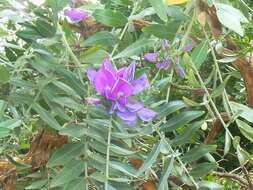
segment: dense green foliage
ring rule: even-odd
[[[103,0],[95,2],[88,1],[48,0],[38,7],[30,1],[16,0],[0,0],[0,153],[0,174],[3,187],[11,173],[3,170],[2,162],[11,163],[15,168],[18,189],[82,190],[87,189],[125,190],[150,188],[162,190],[173,189],[229,189],[252,188],[253,174],[253,113],[243,78],[243,71],[235,64],[236,60],[243,60],[253,65],[253,23],[253,4],[251,0],[192,0],[182,4],[170,5],[161,0]],[[133,97],[157,113],[153,121],[147,122],[139,120],[134,126],[130,126],[116,115],[109,112],[110,102],[98,95],[87,76],[88,68],[98,69],[107,56],[118,69],[135,61],[136,65],[135,79],[146,73],[150,82],[149,88]],[[74,23],[64,15],[63,10],[69,6],[74,6],[89,12],[89,17],[83,21]],[[159,52],[160,57],[170,56],[172,62],[169,69],[157,68],[155,64],[144,59],[145,53]],[[56,146],[52,141],[65,135],[69,141]],[[49,137],[39,146],[38,134],[52,134],[53,138]],[[103,106],[91,104],[88,100],[92,97],[101,99]],[[230,48],[229,39],[236,44],[237,49]],[[232,174],[243,179],[239,182],[235,178],[224,174]],[[193,49],[184,49],[188,44],[193,45]],[[165,40],[170,41],[167,48],[164,44]],[[180,68],[175,62],[180,58]]]

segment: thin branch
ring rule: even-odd
[[[242,186],[246,188],[250,187],[248,185],[248,184],[247,180],[246,180],[239,175],[235,174],[227,173],[223,172],[219,172],[213,171],[212,174],[219,177],[228,178],[233,180],[240,184]]]
[[[186,184],[180,179],[176,176],[170,176],[168,179],[168,180],[173,182],[173,183],[179,187],[180,187],[185,190],[195,190],[197,189],[193,186],[188,185]]]

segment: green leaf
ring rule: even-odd
[[[25,29],[17,32],[16,35],[21,38],[25,40],[36,40],[40,38],[41,38],[41,36],[38,32],[34,27],[26,27]]]
[[[175,130],[180,127],[185,125],[199,117],[203,115],[206,112],[200,111],[185,111],[175,116],[171,119],[170,119],[164,124],[160,127],[160,130],[163,131],[171,131]]]
[[[6,137],[10,135],[11,130],[7,128],[4,128],[0,127],[0,138],[2,138]]]
[[[82,177],[75,179],[68,183],[69,184],[64,185],[64,186],[63,190],[84,190],[85,188],[85,183],[84,178],[80,178]]]
[[[134,55],[138,55],[144,51],[145,47],[153,45],[155,41],[152,39],[140,39],[138,40],[129,46],[121,52],[114,57],[113,59],[123,58],[128,57],[130,57]]]
[[[54,36],[56,32],[56,28],[51,24],[45,20],[43,19],[38,19],[35,24],[36,24],[36,29],[41,36],[48,38],[50,38]]]
[[[147,158],[139,169],[136,174],[136,176],[140,176],[143,172],[151,168],[153,164],[156,160],[156,159],[158,156],[160,152],[161,146],[161,141],[159,144],[155,145],[153,149],[150,153]]]
[[[231,76],[228,76],[216,89],[212,92],[211,96],[214,98],[218,97],[218,96],[222,95],[223,92],[225,88],[227,83]]]
[[[62,135],[66,135],[72,137],[78,137],[76,138],[83,136],[85,133],[86,135],[88,131],[84,126],[75,124],[71,124],[69,125],[68,125],[59,131],[60,134]]]
[[[83,105],[79,103],[78,103],[72,99],[68,97],[56,97],[52,99],[53,102],[58,103],[58,104],[63,106],[66,107],[70,108],[78,112],[85,112],[86,109],[85,109],[84,105]]]
[[[204,121],[201,121],[194,123],[188,127],[186,127],[184,131],[180,134],[175,137],[171,142],[173,146],[179,146],[185,144],[189,142],[189,140],[192,136],[202,125]]]
[[[22,123],[22,121],[18,119],[10,119],[8,120],[2,121],[0,124],[0,128],[6,128],[11,130],[15,128],[20,126]]]
[[[55,151],[49,160],[47,164],[50,167],[62,165],[64,165],[74,158],[74,157],[78,157],[81,154],[84,147],[85,146],[81,143],[69,143],[60,148]]]
[[[241,21],[243,23],[247,23],[248,21],[246,17],[237,9],[229,5],[221,3],[215,3],[216,10],[219,21],[226,27],[242,36],[245,34],[241,25]]]
[[[0,66],[0,83],[5,83],[9,82],[10,78],[10,74],[9,71],[5,66],[1,65]]]
[[[157,14],[161,19],[162,20],[166,22],[168,18],[167,17],[167,6],[165,5],[163,0],[149,0],[149,2],[156,12]]]
[[[210,171],[214,170],[218,167],[217,164],[218,163],[211,163],[205,162],[207,163],[203,163],[197,164],[193,166],[191,172],[190,170],[190,175],[196,178],[201,177],[203,177],[207,175]]]
[[[246,138],[252,142],[253,142],[253,128],[247,124],[247,123],[238,119],[237,118],[236,122],[241,132]]]
[[[111,144],[110,149],[111,151],[117,154],[122,155],[132,155],[136,153],[135,151],[132,151],[121,147],[113,144]]]
[[[39,189],[43,189],[41,188],[46,185],[48,181],[47,179],[43,179],[39,180],[32,182],[32,184],[26,187],[25,190]]]
[[[101,31],[91,36],[86,40],[80,44],[82,46],[80,47],[85,47],[97,45],[107,46],[111,46],[116,43],[114,42],[116,41],[115,38],[110,32],[106,31]]]
[[[68,165],[65,165],[63,169],[53,178],[50,184],[50,188],[61,186],[64,184],[68,183],[77,178],[83,171],[85,166],[85,162],[80,160],[73,160],[68,163]]]
[[[170,27],[169,25],[155,24],[148,26],[142,29],[143,32],[146,33],[151,34],[161,39],[166,39],[170,40],[174,38],[175,34],[175,29],[176,31],[178,27],[176,26],[177,22],[172,22],[174,23],[169,23],[175,27]]]
[[[157,119],[161,119],[185,107],[187,107],[187,105],[182,101],[172,101],[168,103],[163,105],[162,107],[158,107],[160,108],[156,111],[159,113],[157,117]]]
[[[224,151],[224,155],[225,155],[229,152],[231,145],[231,138],[228,132],[226,130],[225,135],[225,142]]]
[[[102,62],[104,59],[105,58],[109,56],[107,52],[101,49],[93,48],[91,48],[89,49],[82,54],[82,58],[83,62],[92,64],[96,66],[100,66]]]
[[[168,182],[168,177],[169,177],[173,167],[174,157],[172,157],[168,162],[166,167],[164,168],[166,168],[163,172],[160,179],[158,186],[158,190],[164,190],[164,185],[167,185],[168,187],[167,180]]]
[[[215,145],[199,145],[201,146],[197,146],[188,151],[187,152],[182,158],[183,161],[187,163],[197,160],[202,157],[206,154],[210,152],[214,152],[216,150],[217,146]]]
[[[70,0],[47,0],[47,4],[52,8],[55,14],[61,10],[70,3]]]
[[[61,126],[60,125],[54,117],[46,110],[38,104],[35,104],[32,106],[34,110],[38,113],[41,119],[51,127],[54,129],[59,130],[61,129]]]
[[[53,81],[52,83],[59,88],[68,94],[68,95],[76,97],[80,99],[81,99],[81,98],[75,90],[68,85],[60,81]]]
[[[72,137],[76,137],[78,138],[84,135],[85,135],[94,139],[95,140],[100,141],[98,142],[104,143],[104,139],[101,133],[100,133],[94,128],[87,129],[87,124],[85,123],[81,123],[77,124],[71,124],[62,129],[61,129],[59,133],[62,135],[66,135]]]
[[[99,22],[103,23],[105,25],[113,27],[121,27],[125,25],[128,21],[127,19],[121,12],[109,10],[110,9],[97,9],[99,10],[95,10],[93,14],[94,18]]]
[[[134,177],[136,173],[136,170],[130,165],[126,164],[122,162],[110,161],[110,167],[111,167],[116,170],[117,170],[126,174]]]
[[[203,41],[205,42],[200,43],[193,51],[191,55],[192,62],[194,63],[197,69],[199,69],[207,57],[208,53],[209,46],[207,41]]]
[[[230,102],[232,110],[237,113],[239,114],[239,116],[243,118],[252,123],[253,123],[253,109],[245,105],[234,102]]]

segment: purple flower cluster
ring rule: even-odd
[[[180,57],[178,56],[177,55],[173,61],[173,58],[168,54],[167,49],[171,48],[171,44],[166,40],[164,40],[162,44],[162,50],[159,52],[147,53],[144,55],[144,59],[149,62],[154,63],[158,69],[164,69],[166,70],[171,68],[173,62],[175,69],[176,73],[181,77],[185,77],[185,72],[183,68],[180,64]],[[185,52],[189,52],[193,49],[193,45],[192,44],[188,44],[183,47],[183,51]]]
[[[131,100],[130,97],[136,95],[149,87],[149,83],[146,74],[141,75],[138,79],[134,80],[135,68],[135,63],[130,64],[128,67],[124,67],[118,70],[112,66],[110,60],[106,58],[103,62],[102,66],[98,71],[92,70],[88,70],[88,77],[92,84],[95,88],[98,94],[104,97],[112,102],[111,113],[116,112],[117,116],[130,125],[135,125],[138,119],[138,118],[144,121],[152,121],[156,115],[156,112],[153,111],[144,107],[144,104],[135,100]]]
[[[68,17],[72,22],[76,23],[86,19],[89,15],[89,13],[83,10],[72,8],[70,9],[65,9],[64,11],[64,15]]]

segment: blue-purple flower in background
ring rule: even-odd
[[[89,13],[83,10],[78,9],[74,8],[69,8],[71,9],[65,9],[64,11],[64,15],[68,17],[71,21],[76,23],[86,19],[89,15]]]
[[[155,64],[158,69],[164,69],[166,70],[172,68],[172,65],[179,76],[183,78],[185,77],[185,73],[184,69],[181,65],[180,63],[181,61],[180,56],[177,55],[172,58],[169,53],[174,54],[169,51],[171,51],[170,49],[174,46],[167,40],[163,40],[162,43],[161,48],[159,52],[148,53],[144,54],[144,60]],[[193,49],[193,45],[191,44],[187,44],[182,48],[183,52],[189,52]]]
[[[110,61],[107,57],[103,62],[102,66],[98,71],[92,70],[88,70],[88,77],[92,84],[95,88],[98,94],[104,97],[112,102],[112,107],[111,105],[110,113],[116,112],[117,116],[123,120],[130,125],[135,125],[138,120],[138,118],[144,121],[152,121],[157,113],[149,109],[145,108],[143,103],[135,100],[131,100],[130,97],[136,95],[149,87],[149,82],[146,74],[141,75],[136,81],[134,77],[135,73],[135,63],[131,63],[128,67],[123,67],[118,70],[112,66]]]

